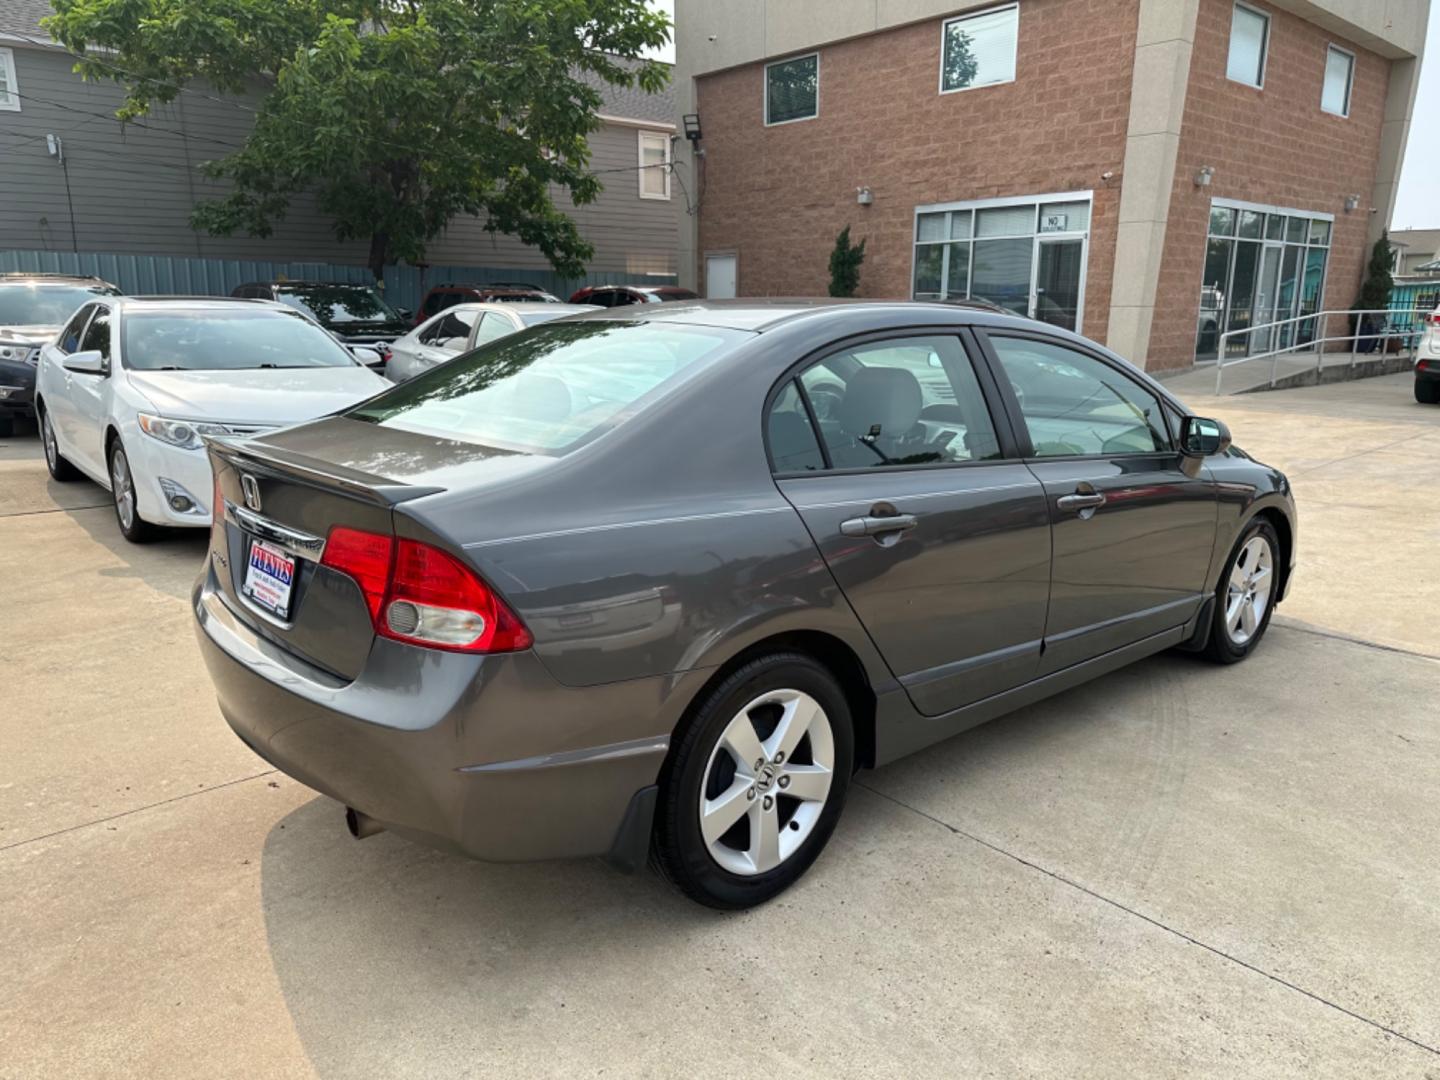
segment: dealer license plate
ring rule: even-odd
[[[295,574],[295,558],[276,546],[260,539],[251,539],[248,562],[242,591],[252,601],[281,618],[287,617]]]

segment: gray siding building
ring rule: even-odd
[[[213,237],[193,231],[187,222],[194,204],[224,191],[199,170],[200,163],[223,156],[240,145],[250,128],[256,100],[226,99],[195,88],[136,123],[122,125],[113,118],[123,94],[110,82],[84,82],[71,70],[75,59],[50,41],[38,23],[50,10],[44,0],[0,0],[0,251],[72,252],[364,265],[367,244],[339,241],[310,198],[297,198],[271,238]],[[594,204],[576,208],[558,191],[555,203],[572,217],[596,251],[588,269],[595,274],[674,278],[680,197],[665,169],[639,169],[643,161],[669,160],[675,113],[671,91],[654,94],[603,86],[602,127],[591,137],[592,169],[601,174],[605,189]],[[430,246],[426,258],[432,266],[476,266],[543,270],[549,266],[542,254],[512,237],[486,234],[479,218],[456,218]]]

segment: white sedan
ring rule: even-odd
[[[48,469],[57,481],[87,476],[112,492],[120,529],[127,539],[139,543],[154,536],[156,526],[209,526],[214,484],[201,437],[248,434],[317,418],[370,397],[390,386],[306,316],[277,303],[226,298],[98,297],[79,309],[56,338],[42,348],[37,376],[36,403]]]
[[[440,311],[390,344],[391,355],[386,368],[386,376],[396,382],[402,382],[481,345],[538,324],[570,315],[591,314],[598,310],[594,305],[520,301],[516,302],[476,302],[459,304]]]

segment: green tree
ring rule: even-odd
[[[268,236],[299,193],[313,191],[340,240],[369,239],[368,265],[379,281],[387,262],[423,260],[427,246],[456,215],[476,215],[488,231],[513,235],[541,250],[558,272],[578,277],[594,251],[550,196],[554,189],[579,206],[594,200],[603,185],[590,171],[586,136],[597,128],[603,83],[659,90],[668,76],[665,66],[640,57],[669,38],[669,21],[639,0],[216,0],[55,0],[48,32],[81,58],[75,68],[83,77],[114,79],[127,91],[118,118],[137,119],[197,82],[228,96],[262,89],[252,130],[238,151],[203,165],[209,175],[229,182],[229,194],[196,207],[191,225],[212,234]]]
[[[833,297],[853,297],[858,287],[860,275],[860,267],[864,260],[866,240],[862,239],[858,245],[852,245],[850,239],[850,228],[848,224],[837,236],[836,242],[829,259],[829,269],[831,277],[828,294]]]
[[[1393,285],[1393,280],[1390,270],[1393,249],[1388,239],[1388,231],[1382,231],[1382,236],[1373,244],[1366,272],[1354,308],[1362,311],[1387,310]],[[1354,315],[1350,317],[1351,333],[1366,335],[1377,334],[1386,321],[1384,315]],[[1373,351],[1380,343],[1373,335],[1358,339],[1357,347],[1363,352]]]

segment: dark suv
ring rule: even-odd
[[[589,304],[604,307],[614,307],[642,303],[654,303],[698,299],[698,293],[676,286],[624,285],[586,286],[573,294],[569,302],[575,304]]]
[[[277,301],[307,313],[345,345],[384,346],[410,329],[409,310],[393,308],[373,285],[357,283],[285,281],[246,283],[234,289],[231,295],[236,297]],[[388,356],[388,349],[380,349],[382,356]]]
[[[474,283],[448,283],[434,286],[426,293],[415,321],[417,325],[441,311],[463,303],[484,302],[537,302],[558,303],[560,299],[537,285],[520,282],[491,282],[482,284]]]
[[[0,436],[10,435],[16,417],[32,418],[35,375],[41,346],[55,336],[77,309],[95,295],[120,295],[119,289],[94,276],[20,272],[0,274]]]

